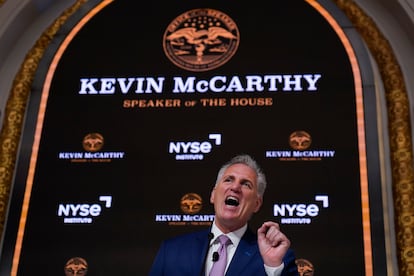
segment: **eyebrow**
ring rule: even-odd
[[[252,186],[257,186],[257,182],[256,185],[254,185],[255,181],[249,178],[247,178],[243,177],[242,179],[241,177],[241,182],[243,183],[248,182],[252,184]],[[234,179],[237,177],[233,174],[231,173],[229,174],[223,175],[223,178],[222,179],[224,180],[228,178]]]

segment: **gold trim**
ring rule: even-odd
[[[347,53],[353,71],[355,92],[357,123],[358,146],[359,152],[360,176],[361,204],[363,231],[364,250],[365,270],[365,276],[373,276],[372,248],[371,233],[369,197],[366,152],[365,129],[363,98],[363,92],[361,74],[356,55],[352,46],[342,27],[338,24],[335,18],[321,5],[315,0],[305,0],[311,5],[321,14],[334,30],[341,41]]]
[[[414,185],[413,158],[411,136],[411,128],[408,96],[400,67],[391,47],[388,41],[380,31],[372,19],[365,14],[353,1],[347,0],[334,0],[338,7],[343,10],[346,15],[351,21],[367,45],[373,57],[378,65],[385,91],[389,128],[388,128],[390,144],[393,198],[394,198],[395,222],[397,255],[400,275],[413,275],[414,259]]]
[[[97,5],[73,27],[69,33],[62,42],[54,56],[48,69],[45,81],[44,80],[41,99],[37,116],[37,120],[36,129],[32,146],[32,151],[26,184],[20,219],[19,228],[17,235],[12,267],[11,276],[15,276],[17,275],[21,252],[25,229],[29,207],[30,199],[33,186],[33,182],[37,160],[38,152],[44,117],[46,111],[47,101],[49,95],[50,87],[53,77],[59,61],[61,58],[64,52],[72,40],[85,24],[104,7],[114,0],[102,0],[99,5]]]
[[[45,51],[58,31],[71,15],[79,9],[87,0],[77,0],[75,4],[73,5],[60,15],[42,35],[28,53],[14,80],[5,109],[3,125],[0,134],[0,227],[0,233],[3,233],[6,214],[15,165],[25,114],[27,103],[35,73]]]

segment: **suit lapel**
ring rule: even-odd
[[[242,237],[227,271],[226,275],[242,275],[242,273],[246,267],[255,256],[257,254],[259,254],[257,244],[257,239],[255,235],[248,229],[247,229],[246,233]]]
[[[193,246],[192,247],[193,249],[191,253],[192,255],[192,261],[194,273],[193,275],[205,275],[201,273],[204,272],[205,262],[209,242],[209,238],[208,234],[212,231],[209,228],[208,231],[202,231],[195,237]]]

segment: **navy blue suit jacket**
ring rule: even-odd
[[[204,275],[205,257],[208,249],[210,228],[206,230],[183,235],[164,241],[161,246],[154,261],[149,276],[195,276]],[[240,241],[232,260],[226,273],[226,276],[255,276],[266,275],[263,261],[258,248],[257,241],[257,236],[248,229]],[[298,275],[297,267],[295,263],[295,257],[293,251],[289,249],[284,258],[284,269],[281,275],[285,276]]]

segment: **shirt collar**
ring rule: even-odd
[[[237,247],[237,246],[247,229],[247,224],[244,225],[244,226],[232,232],[230,232],[224,235],[228,236],[234,246]],[[211,232],[214,235],[210,242],[210,245],[214,243],[218,242],[218,237],[224,233],[216,226],[215,221],[214,221],[212,225]]]

